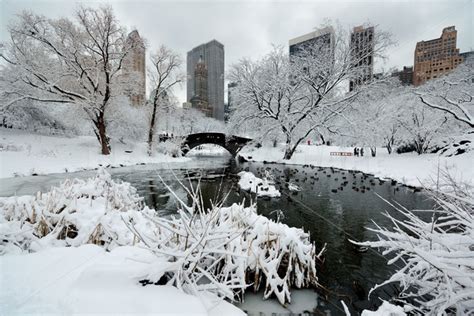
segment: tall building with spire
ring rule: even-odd
[[[460,55],[459,50],[456,46],[457,36],[457,32],[454,26],[450,26],[443,29],[441,37],[432,40],[417,42],[414,55],[414,62],[413,85],[418,86],[431,79],[437,78],[444,74],[449,72],[463,62],[463,56]]]
[[[216,40],[212,40],[210,42],[197,46],[187,53],[187,101],[192,103],[191,99],[197,94],[196,88],[202,85],[196,85],[196,75],[201,75],[197,68],[198,63],[201,61],[207,70],[207,97],[208,107],[213,111],[211,116],[219,120],[224,120],[224,46]],[[199,80],[203,80],[201,77]]]
[[[198,109],[204,113],[207,117],[213,117],[213,107],[209,104],[208,95],[208,70],[201,56],[195,68],[194,75],[194,96],[190,100],[192,108]]]
[[[125,48],[128,52],[123,61],[122,70],[122,75],[125,87],[124,86],[125,93],[129,98],[132,105],[137,106],[145,105],[146,95],[146,84],[145,61],[145,53],[146,53],[144,41],[140,36],[137,30],[133,30],[128,36],[125,43]]]

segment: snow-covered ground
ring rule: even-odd
[[[139,274],[148,264],[145,259],[154,260],[149,251],[135,247],[119,247],[109,252],[98,246],[92,245],[85,245],[78,247],[50,248],[36,253],[0,256],[0,284],[0,315],[48,314],[64,314],[68,315],[81,314],[107,314],[111,315],[126,314],[142,315],[146,314],[163,315],[246,315],[240,309],[224,301],[215,301],[186,294],[171,286],[141,286],[134,275]]]
[[[326,167],[332,167],[350,170],[356,170],[375,175],[376,177],[393,179],[405,184],[415,186],[425,185],[430,186],[435,183],[438,176],[438,167],[442,170],[447,170],[455,179],[474,184],[474,150],[461,155],[449,157],[436,154],[427,154],[419,155],[415,153],[398,154],[394,153],[389,155],[386,150],[382,148],[377,148],[377,157],[371,157],[370,150],[366,148],[364,157],[346,156],[336,156],[330,154],[336,152],[342,152],[353,153],[353,148],[348,147],[328,146],[300,145],[291,160],[287,161],[282,159],[284,150],[283,146],[278,147],[244,148],[239,154],[250,161],[262,161],[293,164],[305,164]]]
[[[93,169],[100,166],[98,165],[119,167],[144,163],[169,162],[182,162],[190,159],[185,157],[177,158],[157,153],[153,157],[149,157],[146,152],[146,143],[124,144],[117,142],[111,142],[112,154],[105,156],[100,154],[100,149],[97,139],[92,136],[71,137],[47,136],[29,133],[24,131],[0,128],[0,178],[38,174],[61,173]]]

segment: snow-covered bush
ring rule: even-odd
[[[153,221],[156,225],[159,233],[148,237],[130,223],[130,227],[158,258],[143,275],[143,279],[149,282],[171,284],[193,294],[203,290],[210,291],[219,296],[233,300],[239,299],[247,286],[252,286],[256,292],[263,286],[265,299],[274,294],[282,305],[291,302],[290,287],[303,288],[317,286],[316,261],[324,249],[318,255],[314,244],[310,240],[310,236],[301,229],[288,227],[284,224],[275,222],[256,213],[256,204],[245,208],[243,204],[234,204],[230,207],[214,206],[209,211],[202,208],[202,198],[198,190],[188,192],[193,204],[189,206],[176,196],[182,207],[178,212],[178,216],[170,219],[160,218]]]
[[[14,107],[5,107],[0,113],[0,126],[8,128],[20,129],[42,134],[55,135],[82,135],[91,133],[91,129],[87,121],[80,112],[74,109],[63,105],[51,104],[40,104],[29,101],[24,101]]]
[[[179,137],[173,137],[175,138],[170,138],[163,142],[159,142],[156,146],[156,151],[163,154],[172,156],[173,157],[180,157],[182,154],[182,144],[184,140],[183,138]]]
[[[142,200],[130,184],[114,182],[106,171],[100,169],[96,177],[83,180],[67,180],[51,191],[30,196],[0,198],[0,254],[35,251],[48,247],[65,246],[78,246],[90,243],[101,246],[108,250],[117,246],[138,245],[148,248],[156,257],[156,261],[151,263],[138,278],[144,283],[167,283],[192,294],[209,293],[232,300],[241,299],[245,290],[250,286],[256,291],[263,287],[265,299],[274,294],[282,304],[290,303],[290,288],[317,287],[316,262],[322,251],[318,254],[308,234],[301,229],[289,227],[257,214],[255,204],[245,208],[243,204],[235,204],[229,207],[215,205],[210,209],[204,209],[199,189],[190,191],[183,187],[192,199],[192,205],[188,206],[175,194],[182,207],[170,218],[159,217],[155,211],[143,206]]]
[[[123,223],[123,219],[132,220],[145,229],[149,224],[140,213],[155,213],[143,205],[142,199],[137,195],[136,189],[126,182],[120,183],[114,182],[106,171],[100,170],[96,177],[85,180],[76,179],[67,180],[56,187],[45,193],[38,192],[35,196],[28,196],[0,198],[0,253],[15,251],[32,251],[51,246],[77,246],[88,243],[97,244],[109,248],[119,245],[130,245],[134,243],[135,238]]]
[[[388,280],[376,286],[371,291],[391,282],[399,283],[401,290],[400,299],[421,314],[440,315],[448,313],[463,315],[474,310],[474,202],[472,188],[453,184],[450,190],[443,190],[443,192],[431,192],[430,196],[437,203],[431,221],[425,221],[419,218],[415,212],[399,206],[393,206],[404,218],[398,219],[387,213],[386,215],[394,225],[392,229],[377,226],[371,230],[378,234],[378,241],[369,241],[358,244],[383,249],[384,256],[390,254],[394,256],[388,263],[395,264],[400,267]]]

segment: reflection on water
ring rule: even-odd
[[[110,170],[113,177],[132,183],[148,205],[165,215],[174,213],[177,208],[177,202],[163,183],[165,183],[182,199],[189,202],[185,188],[196,187],[199,181],[204,202],[207,207],[220,202],[226,205],[241,202],[244,198],[247,205],[256,198],[238,189],[236,173],[245,168],[262,177],[267,169],[274,177],[276,184],[282,194],[281,198],[258,199],[257,204],[258,212],[272,219],[280,218],[282,222],[295,227],[301,227],[310,232],[319,249],[327,243],[327,249],[323,262],[318,268],[320,283],[326,288],[319,293],[328,300],[314,298],[313,306],[317,306],[317,314],[329,312],[335,315],[342,314],[340,300],[344,300],[349,306],[352,312],[358,312],[364,308],[371,308],[380,303],[375,299],[367,301],[367,294],[370,288],[386,279],[393,271],[386,265],[386,259],[371,249],[364,253],[347,240],[373,240],[377,237],[366,228],[373,226],[372,220],[383,226],[391,226],[383,212],[397,215],[383,199],[400,204],[409,209],[429,209],[432,204],[423,193],[414,193],[413,190],[391,181],[385,181],[360,173],[334,169],[305,166],[269,165],[257,163],[236,164],[233,159],[203,156],[193,158],[192,162],[185,165],[174,164],[169,166],[161,165],[114,169]],[[1,195],[11,195],[20,190],[24,194],[34,193],[25,191],[40,187],[57,182],[68,175],[43,177],[42,181],[37,181],[38,177],[23,178],[24,182],[9,183],[9,191],[2,188]],[[390,296],[395,289],[387,288],[372,294],[373,298]],[[245,304],[241,307],[258,316],[259,306]],[[289,182],[295,183],[301,188],[301,192],[289,192],[288,187]],[[290,304],[288,312],[299,310]],[[94,173],[79,173],[81,177],[89,176]],[[306,301],[310,296],[305,292]],[[422,216],[430,216],[424,212]],[[282,313],[278,308],[275,312]]]

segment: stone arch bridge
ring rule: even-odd
[[[160,141],[165,141],[169,139],[181,137],[184,139],[181,145],[181,148],[183,155],[186,155],[189,151],[198,146],[206,144],[213,144],[218,145],[224,148],[235,157],[240,150],[247,144],[253,139],[251,139],[232,135],[227,135],[223,133],[217,133],[208,132],[204,133],[199,133],[191,134],[184,136],[171,136],[160,135]]]

